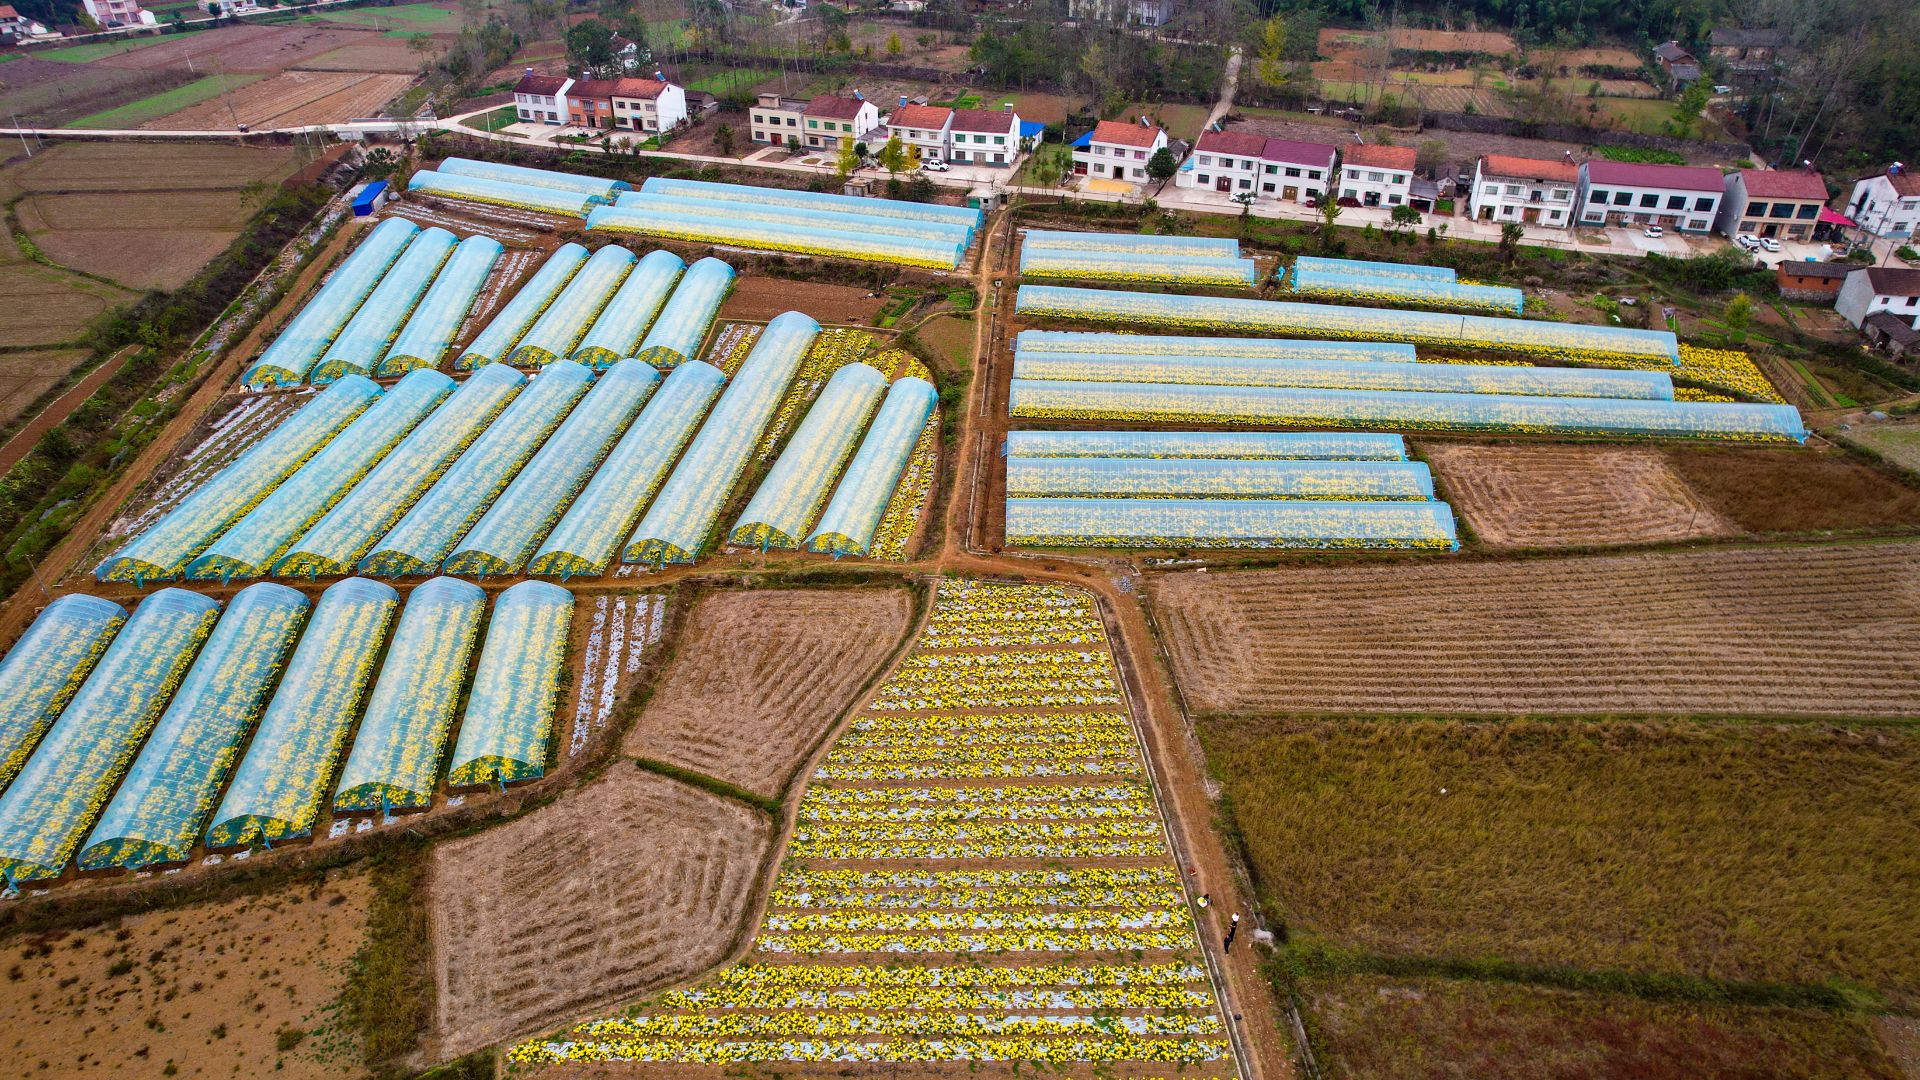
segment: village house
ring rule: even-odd
[[[1783,36],[1779,30],[1771,28],[1720,27],[1710,31],[1708,55],[1730,77],[1751,79],[1766,74],[1773,68]]]
[[[1106,22],[1122,22],[1126,25],[1150,28],[1163,26],[1170,22],[1175,12],[1174,0],[1068,0],[1068,15],[1070,19]]]
[[[1784,298],[1804,303],[1833,304],[1847,276],[1861,267],[1853,264],[1796,260],[1784,260],[1775,266],[1776,284]]]
[[[0,40],[9,42],[60,36],[51,33],[46,25],[23,16],[11,5],[0,4]]]
[[[1724,180],[1724,198],[1718,218],[1719,231],[1730,238],[1742,234],[1795,241],[1811,240],[1828,196],[1824,179],[1817,173],[1805,170],[1772,170],[1742,169],[1728,174]]]
[[[1165,130],[1153,125],[1103,120],[1090,132],[1075,141],[1072,150],[1073,174],[1140,185],[1148,183],[1147,163],[1155,153],[1169,145]]]
[[[1224,194],[1258,193],[1263,151],[1268,140],[1263,136],[1248,132],[1226,132],[1209,130],[1201,134],[1193,152],[1175,176],[1176,187],[1213,191]]]
[[[1351,144],[1342,151],[1338,199],[1367,207],[1393,207],[1407,204],[1411,191],[1412,175],[1417,156],[1414,148],[1368,144]]]
[[[1872,235],[1884,238],[1904,238],[1912,236],[1920,224],[1920,177],[1908,172],[1902,163],[1895,162],[1881,174],[1860,179],[1854,185],[1847,202],[1847,216]]]
[[[1629,163],[1595,159],[1580,166],[1580,224],[1593,227],[1655,225],[1704,234],[1714,226],[1726,188],[1719,170],[1703,167]]]
[[[614,81],[614,88],[610,96],[613,105],[614,127],[654,134],[673,130],[688,121],[686,94],[684,89],[666,80],[657,72],[652,79],[623,77]]]
[[[568,115],[567,95],[574,85],[571,77],[537,75],[529,67],[514,88],[513,94],[517,119],[521,122],[557,125],[566,122]]]
[[[807,103],[798,99],[788,98],[776,93],[763,93],[758,95],[756,104],[749,112],[750,140],[755,143],[794,146],[802,145],[801,129],[803,112]]]
[[[1497,155],[1482,155],[1477,161],[1469,197],[1470,214],[1475,220],[1566,228],[1573,224],[1575,199],[1579,184],[1579,168],[1573,162]]]
[[[950,127],[951,153],[948,160],[960,164],[1009,165],[1018,158],[1021,122],[1009,103],[1002,110],[962,109],[953,111]]]
[[[949,108],[910,104],[903,98],[890,116],[887,125],[890,135],[897,136],[910,153],[916,147],[923,161],[944,161],[950,149],[949,139],[955,112]]]
[[[1675,41],[1670,40],[1655,47],[1654,56],[1657,64],[1667,77],[1670,91],[1677,93],[1687,85],[1701,78],[1701,68],[1697,59]]]
[[[1259,195],[1285,201],[1312,205],[1325,195],[1335,176],[1337,148],[1329,144],[1271,138],[1266,138],[1262,147]]]
[[[82,0],[85,13],[103,28],[130,26],[157,26],[157,19],[152,13],[143,9],[136,0]]]
[[[852,96],[820,95],[809,100],[801,111],[802,129],[807,147],[817,149],[837,149],[841,140],[848,138],[858,141],[881,124],[877,107],[857,91]]]
[[[1874,315],[1883,313],[1911,326],[1920,315],[1920,269],[1884,267],[1863,267],[1852,270],[1841,286],[1835,301],[1835,310],[1855,327],[1865,329],[1865,323]]]

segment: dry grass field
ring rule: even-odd
[[[774,831],[768,818],[742,803],[618,763],[600,780],[514,822],[433,849],[430,891],[436,986],[435,1043],[441,1057],[454,1057],[512,1036],[530,1034],[700,972],[723,959],[754,900],[757,879]]]
[[[11,421],[49,389],[61,381],[74,367],[89,355],[86,350],[41,350],[0,354],[0,425]]]
[[[419,71],[422,59],[402,39],[358,34],[353,42],[302,62],[300,68],[307,71],[382,72],[411,75]]]
[[[237,90],[221,99],[207,101],[146,124],[147,128],[193,130],[231,127],[234,123],[255,127],[280,127],[332,123],[371,116],[410,85],[411,76],[350,71],[301,71],[284,72]]]
[[[6,943],[8,976],[0,985],[0,1047],[7,1055],[9,1077],[145,1076],[306,1078],[328,1080],[352,1073],[359,1064],[358,1048],[334,1026],[332,1006],[343,986],[349,961],[364,939],[370,891],[364,876],[352,875],[248,897],[132,916],[115,925],[13,938]]]
[[[1906,717],[1920,710],[1920,679],[1914,678],[1914,658],[1920,647],[1920,543],[1886,543],[1838,547],[1705,551],[1514,562],[1476,560],[1304,566],[1270,570],[1160,575],[1151,582],[1151,599],[1182,693],[1195,712],[1227,714],[1295,713],[1656,714]]]
[[[113,68],[142,69],[172,68],[192,61],[197,68],[233,72],[275,72],[348,44],[371,39],[378,35],[335,27],[239,25],[170,38],[163,42],[101,58],[94,63]]]
[[[1920,903],[1920,848],[1909,841],[1920,807],[1920,736],[1906,729],[1676,722],[1461,722],[1382,720],[1221,720],[1202,725],[1210,762],[1224,781],[1257,875],[1298,942],[1392,956],[1492,959],[1525,964],[1684,974],[1709,979],[1816,985],[1837,979],[1878,992],[1900,1009],[1920,1004],[1920,933],[1911,914]]]
[[[9,167],[13,182],[27,192],[199,191],[211,187],[239,187],[253,180],[274,181],[292,172],[295,164],[292,148],[192,142],[178,143],[68,142]]]
[[[718,592],[706,595],[694,606],[672,663],[626,740],[625,753],[692,769],[763,796],[777,797],[830,726],[857,702],[855,697],[897,647],[908,626],[911,599],[905,589]]]
[[[1920,525],[1920,491],[1857,459],[1838,452],[1810,452],[1788,448],[1701,447],[1668,449],[1668,461],[1688,487],[1739,528],[1755,534],[1839,532],[1865,530],[1910,529]]]
[[[1436,443],[1419,447],[1434,469],[1448,501],[1465,520],[1482,545],[1496,549],[1514,549],[1642,544],[1733,535],[1739,531],[1694,495],[1658,450],[1647,448]]]

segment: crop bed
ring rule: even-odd
[[[662,593],[627,596],[597,596],[590,617],[584,604],[580,604],[580,617],[589,618],[574,697],[574,712],[567,755],[576,757],[585,749],[591,737],[605,728],[622,694],[640,671],[644,652],[660,642],[666,620],[668,597]]]
[[[1657,543],[1739,534],[1740,530],[1701,501],[1656,449],[1585,446],[1505,446],[1470,444],[1436,444],[1422,448],[1450,502],[1485,547],[1502,549],[1568,547]]]

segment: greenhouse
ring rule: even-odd
[[[1225,258],[1203,255],[1156,254],[1145,256],[1128,252],[1042,247],[1029,242],[1022,246],[1019,272],[1023,277],[1144,282],[1251,288],[1259,280],[1255,263],[1251,258]]]
[[[437,786],[439,768],[486,608],[486,596],[478,586],[452,578],[437,576],[410,592],[338,784],[333,806],[336,813],[427,808]]]
[[[489,237],[474,234],[461,241],[435,277],[433,283],[374,371],[379,376],[397,376],[418,368],[437,368],[459,331],[503,251],[501,244]]]
[[[696,358],[711,326],[735,279],[734,268],[719,259],[708,257],[699,260],[687,268],[666,304],[634,353],[635,357],[658,368],[670,368]]]
[[[100,810],[162,712],[218,618],[219,605],[212,599],[174,587],[155,592],[139,604],[0,800],[0,874],[10,886],[59,877]]]
[[[588,258],[587,248],[579,244],[570,242],[557,247],[541,267],[492,318],[462,353],[455,364],[458,369],[472,369],[504,360],[527,330],[539,317]]]
[[[416,307],[458,242],[453,234],[442,228],[430,227],[418,232],[398,260],[394,263],[336,339],[329,346],[309,376],[313,385],[325,385],[349,374],[369,375],[385,356],[388,347]]]
[[[957,268],[965,249],[962,245],[937,232],[922,237],[876,236],[860,230],[857,222],[844,222],[838,227],[826,225],[804,225],[687,213],[647,203],[621,207],[598,207],[588,215],[587,228],[591,230],[645,235],[698,243],[706,243],[797,254],[817,255],[947,270]]]
[[[454,381],[436,370],[422,369],[407,374],[333,440],[229,529],[204,553],[188,564],[182,575],[189,580],[221,580],[264,576],[292,544],[381,460],[454,390]]]
[[[275,338],[243,376],[244,384],[255,387],[296,384],[304,381],[310,370],[420,229],[405,218],[390,217],[376,225]]]
[[[1078,499],[1010,499],[1006,511],[1006,541],[1012,545],[1035,547],[1392,549],[1456,550],[1459,545],[1451,507],[1442,502],[1387,502],[1276,500]]]
[[[656,249],[640,259],[568,358],[601,371],[636,353],[639,342],[663,307],[685,268],[684,262],[672,252]]]
[[[1481,349],[1578,360],[1591,358],[1678,361],[1678,343],[1672,332],[1431,312],[1224,297],[1182,295],[1022,284],[1017,291],[1016,308],[1023,315],[1175,327],[1211,328],[1257,333],[1302,333],[1328,337],[1409,342],[1457,348]]]
[[[1360,432],[1261,432],[1061,431],[1012,431],[1007,434],[1006,453],[1008,457],[1060,458],[1089,457],[1100,458],[1294,460],[1366,460],[1397,461],[1407,459],[1402,435]]]
[[[1296,295],[1361,303],[1379,302],[1412,304],[1423,307],[1474,310],[1520,315],[1524,307],[1524,296],[1519,289],[1504,286],[1482,285],[1379,275],[1349,274],[1312,270],[1296,267],[1287,277],[1287,284]]]
[[[963,225],[977,229],[984,217],[980,210],[933,203],[920,203],[744,185],[661,178],[646,179],[639,190],[650,194],[740,202],[759,205],[788,206]]]
[[[573,597],[566,589],[545,582],[527,581],[504,590],[495,603],[447,777],[448,787],[467,787],[534,779],[543,774],[560,694],[573,610]]]
[[[38,742],[76,693],[126,619],[125,610],[112,602],[78,593],[56,598],[48,604],[0,662],[0,792],[4,792]]]
[[[312,526],[273,566],[275,576],[309,576],[350,573],[361,556],[398,520],[509,403],[527,380],[523,374],[503,365],[492,365],[472,375]]]
[[[1154,257],[1165,255],[1205,256],[1235,258],[1242,254],[1237,239],[1105,232],[1082,232],[1036,229],[1024,229],[1023,246],[1089,251],[1103,251]]]
[[[434,573],[456,545],[586,393],[593,374],[585,367],[568,360],[547,365],[427,492],[357,565],[361,573],[389,576]]]
[[[636,261],[634,254],[624,247],[610,245],[600,249],[589,258],[515,346],[509,361],[520,367],[534,367],[566,358],[601,312]]]
[[[444,565],[445,572],[481,575],[512,573],[521,567],[605,457],[609,449],[628,427],[662,380],[654,369],[636,360],[623,360],[602,374],[554,434],[459,543]]]
[[[622,208],[643,208],[700,218],[716,218],[780,226],[821,229],[914,239],[937,237],[958,244],[963,250],[971,241],[974,230],[970,224],[935,222],[847,211],[824,211],[797,207],[680,197],[638,192],[621,196],[615,205]]]
[[[1006,494],[1009,498],[1274,499],[1419,501],[1434,498],[1433,478],[1426,463],[1411,461],[1316,461],[1118,458],[1019,458],[1007,460]]]
[[[408,182],[408,192],[422,195],[572,217],[586,217],[590,210],[606,202],[593,196],[546,187],[424,170],[414,172]]]
[[[767,548],[796,549],[815,519],[886,390],[888,378],[867,364],[855,362],[836,370],[737,521],[730,535],[730,543]]]
[[[816,321],[800,312],[788,311],[771,320],[627,543],[623,561],[657,564],[694,561],[820,329]]]
[[[1304,360],[1415,362],[1417,353],[1413,345],[1395,342],[1330,341],[1291,339],[1171,336],[1116,333],[1033,330],[1021,330],[1016,337],[1015,352],[1125,354],[1264,357]]]
[[[1307,427],[1347,427],[1538,434],[1618,436],[1626,435],[1802,442],[1807,434],[1796,409],[1785,405],[1353,390],[1016,381],[1011,383],[1011,416],[1024,418],[1254,424]]]
[[[1294,268],[1309,270],[1314,272],[1378,277],[1382,276],[1450,283],[1456,281],[1456,273],[1453,269],[1444,267],[1301,255],[1294,260]]]
[[[153,864],[184,861],[199,838],[221,787],[239,757],[240,749],[267,704],[277,678],[305,623],[310,605],[300,593],[286,586],[263,582],[244,589],[233,598],[77,858],[82,871],[118,866],[134,869]]]
[[[1049,354],[1021,352],[1015,354],[1013,378],[1039,380],[1433,391],[1437,392],[1673,400],[1672,378],[1664,372],[1626,369],[1566,368],[1450,363],[1385,364],[1368,361],[1331,361],[1238,357],[1125,354]]]
[[[362,578],[348,578],[329,587],[320,598],[253,739],[222,800],[206,836],[208,847],[223,848],[308,836],[322,807],[341,750],[357,717],[401,602],[392,587]]]
[[[914,376],[894,381],[878,413],[816,527],[805,540],[805,550],[836,555],[868,553],[883,516],[938,398],[933,384]]]
[[[529,574],[562,577],[603,573],[618,555],[621,546],[725,385],[725,374],[705,362],[695,361],[675,367],[549,535],[528,565]]]
[[[605,179],[551,170],[449,156],[439,164],[438,171],[442,173],[559,190],[608,199],[632,188],[625,181]]]
[[[319,393],[255,444],[190,493],[160,519],[95,569],[97,581],[133,581],[137,587],[149,579],[174,578],[217,538],[340,433],[382,395],[377,383],[354,375]]]

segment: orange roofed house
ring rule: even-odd
[[[1495,154],[1481,156],[1477,162],[1469,199],[1471,215],[1475,220],[1563,228],[1571,227],[1579,178],[1579,169],[1572,161],[1556,161]]]
[[[568,110],[568,123],[575,126],[607,130],[623,130],[652,133],[671,130],[687,121],[686,95],[682,88],[664,79],[624,78],[614,79],[584,79],[576,81],[565,93]]]
[[[1395,207],[1409,203],[1416,152],[1409,147],[1351,144],[1343,150],[1337,199],[1368,207]]]
[[[1102,120],[1092,131],[1075,141],[1072,149],[1073,173],[1096,179],[1116,180],[1138,185],[1148,184],[1147,163],[1157,151],[1167,147],[1168,139],[1164,129],[1151,125]]]

